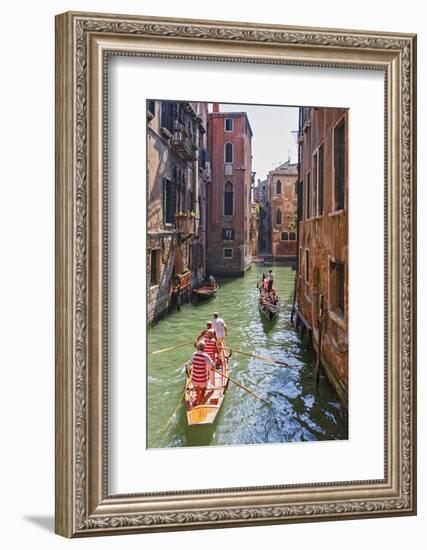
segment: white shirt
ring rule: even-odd
[[[224,338],[225,335],[224,332],[225,323],[223,319],[219,318],[212,320],[213,327],[216,333],[217,338]]]

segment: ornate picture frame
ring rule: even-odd
[[[416,259],[416,189],[416,36],[409,34],[309,28],[234,22],[187,20],[69,12],[56,17],[56,511],[56,533],[68,537],[209,528],[406,515],[416,514]],[[234,490],[222,490],[119,495],[109,495],[107,481],[107,358],[106,271],[107,258],[106,237],[106,62],[109,55],[177,58],[220,61],[381,70],[385,76],[385,256],[386,296],[385,329],[386,334],[384,479],[284,486],[245,487]]]

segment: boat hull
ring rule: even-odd
[[[218,290],[219,288],[217,284],[214,288],[203,286],[193,290],[193,296],[197,298],[199,300],[207,300],[213,297],[217,296]]]
[[[263,308],[260,303],[259,305],[259,309],[264,318],[268,320],[269,321],[274,321],[278,316],[280,310],[279,306],[276,310],[272,310],[268,308]]]
[[[207,396],[205,403],[198,405],[194,405],[195,391],[192,386],[191,377],[187,375],[185,392],[185,396],[187,411],[187,421],[189,426],[193,426],[210,425],[214,423],[225,396],[228,385],[228,380],[222,376],[221,372],[215,372],[215,380],[213,388],[208,387],[205,396]],[[228,363],[227,358],[223,355],[223,369],[222,373],[228,376]]]
[[[267,302],[267,298],[270,294],[260,288],[260,295],[258,301],[259,310],[264,317],[269,321],[274,321],[278,316],[280,309],[280,302],[278,298],[275,304]]]

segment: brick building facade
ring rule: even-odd
[[[269,189],[270,202],[271,238],[271,252],[274,260],[295,260],[297,255],[297,228],[296,223],[297,207],[296,184],[298,177],[298,165],[287,161],[279,166],[275,169],[269,172],[267,182]]]
[[[298,211],[299,229],[298,242],[299,250],[297,327],[310,335],[315,349],[318,349],[320,326],[322,331],[321,346],[321,361],[327,375],[334,385],[343,403],[347,404],[348,388],[348,111],[344,109],[320,108],[301,108],[299,125],[300,167],[300,180],[298,184]],[[320,318],[320,306],[323,300],[323,322]]]
[[[207,103],[198,103],[149,100],[147,104],[147,278],[148,321],[155,319],[171,306],[177,287],[189,291],[203,280],[205,275],[206,231],[206,186],[211,174],[207,149]]]
[[[207,198],[208,211],[207,232],[207,274],[234,275],[243,274],[251,262],[251,204],[252,200],[251,191],[253,177],[252,170],[252,132],[246,112],[220,112],[218,103],[213,105],[213,113],[209,113],[208,126],[208,136],[212,173],[212,183],[208,185]]]

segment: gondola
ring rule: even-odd
[[[205,283],[196,289],[193,290],[193,296],[197,297],[200,300],[205,300],[217,295],[219,289],[219,285],[215,282],[214,284]]]
[[[266,319],[270,321],[274,321],[278,316],[280,309],[280,301],[276,292],[276,299],[274,303],[271,300],[271,294],[267,291],[259,288],[259,296],[258,300],[259,308],[261,313]]]
[[[228,376],[228,357],[223,349],[219,355],[221,364],[216,366],[215,381],[213,387],[208,385],[205,395],[205,400],[203,404],[194,404],[195,398],[195,391],[192,385],[191,378],[190,365],[186,364],[186,374],[185,399],[187,411],[187,421],[189,426],[204,425],[208,425],[214,422],[224,399],[229,380],[221,375],[224,374]]]

